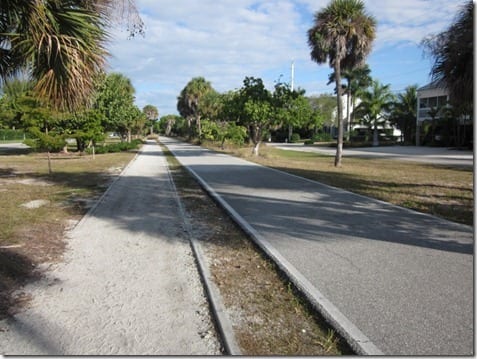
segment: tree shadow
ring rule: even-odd
[[[473,242],[470,228],[359,195],[313,181],[308,180],[261,166],[217,163],[207,164],[198,160],[198,164],[190,163],[189,168],[198,175],[210,186],[241,216],[251,225],[270,238],[277,236],[317,241],[350,240],[357,238],[402,244],[468,254],[473,254]],[[174,154],[180,159],[187,159],[194,151],[184,151],[180,148],[174,148]],[[363,189],[373,184],[366,181],[356,182],[356,189]],[[412,184],[395,184],[404,188]],[[337,177],[346,177],[346,174],[336,174]],[[214,158],[218,154],[211,154]]]
[[[33,152],[33,149],[29,148],[25,148],[5,147],[1,147],[0,145],[0,156],[7,156],[24,155],[29,154]]]
[[[26,256],[11,248],[0,248],[0,320],[14,315],[21,305],[23,300],[20,296],[14,296],[14,292],[16,291],[26,284],[39,280],[42,274],[35,270],[35,264]]]
[[[411,196],[410,201],[415,203],[412,209],[422,212],[422,208],[428,208],[433,214],[444,218],[448,217],[457,222],[465,224],[473,223],[473,210],[472,206],[466,206],[462,203],[455,203],[455,201],[473,201],[473,188],[468,188],[455,185],[441,185],[430,182],[422,184],[411,183],[407,182],[387,182],[376,180],[370,180],[344,173],[329,173],[317,170],[312,170],[294,169],[278,167],[272,167],[277,170],[283,172],[291,173],[295,175],[325,184],[338,186],[348,191],[358,194],[366,195],[371,191],[385,192],[392,195],[394,193]],[[437,189],[439,193],[433,194],[432,198],[444,201],[444,203],[435,203],[417,200],[418,196],[418,190],[425,187]],[[447,195],[446,192],[457,191],[461,193]],[[431,197],[427,194],[423,194],[424,197]]]

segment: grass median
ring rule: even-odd
[[[233,221],[206,193],[170,152],[163,148],[167,156],[169,165],[175,184],[192,226],[192,234],[202,247],[213,279],[219,290],[222,297],[239,345],[244,355],[328,355],[353,354],[346,343],[300,295],[293,286],[277,268]]]

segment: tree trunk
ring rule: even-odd
[[[338,126],[337,147],[335,159],[335,164],[334,162],[335,167],[341,167],[342,163],[343,141],[343,125],[342,106],[341,85],[340,60],[336,60],[335,65],[335,80],[337,92],[337,98]]]
[[[253,130],[252,136],[252,140],[254,144],[253,151],[252,149],[252,153],[254,156],[258,156],[259,154],[259,148],[261,141],[261,128],[258,126],[252,126]]]
[[[352,109],[350,116],[350,135],[351,136],[352,128],[352,124],[354,123],[354,117],[355,103],[355,97],[354,95],[351,99],[351,111]],[[351,141],[351,137],[350,137],[350,142]]]
[[[292,141],[293,127],[292,125],[289,125],[288,130],[288,139],[290,143],[292,142],[291,139]]]
[[[347,134],[346,138],[349,143],[350,139],[351,127],[350,112],[351,100],[350,89],[350,85],[348,81],[347,101]]]
[[[172,128],[172,121],[170,120],[167,121],[167,126],[165,131],[165,135],[167,136],[171,136],[170,135]]]
[[[190,140],[192,137],[192,117],[190,116],[187,117],[188,131],[188,139]]]
[[[254,147],[253,148],[252,153],[254,156],[258,156],[259,155],[259,151],[260,141],[256,143],[254,143]]]
[[[128,129],[127,132],[127,142],[130,143],[131,143],[132,139],[132,136],[131,129]]]
[[[48,165],[48,172],[51,176],[52,173],[52,171],[51,160],[50,151],[48,149],[47,153]]]
[[[374,126],[373,137],[373,147],[375,147],[379,146],[379,140],[377,124],[376,122]]]
[[[199,116],[201,115],[197,116],[196,120],[198,129],[198,133],[199,141],[200,141],[202,136],[201,125],[201,116]]]

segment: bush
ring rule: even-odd
[[[37,128],[32,127],[28,131],[32,138],[31,139],[27,139],[23,142],[35,151],[54,152],[60,152],[64,147],[67,143],[64,136],[58,134],[51,130],[48,134],[42,132]]]
[[[305,145],[310,145],[314,144],[314,141],[310,139],[306,140],[304,142]]]
[[[319,134],[315,134],[312,138],[312,141],[315,142],[328,142],[333,140],[332,136],[328,133],[317,133]]]
[[[131,143],[123,142],[116,143],[102,146],[99,146],[95,147],[95,153],[98,154],[113,153],[137,149],[142,142],[144,141],[137,139],[131,141]],[[92,154],[93,150],[92,148],[88,148],[87,150],[86,148],[86,153],[91,154]]]
[[[299,142],[301,138],[299,134],[297,133],[293,133],[291,137],[291,138],[290,142],[293,143]]]

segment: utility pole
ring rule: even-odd
[[[291,67],[291,90],[293,93],[294,89],[294,60],[292,60]]]
[[[294,89],[294,59],[292,59],[291,68],[291,86],[290,88],[293,93]],[[290,123],[289,125],[288,132],[288,141],[291,142],[291,140],[293,132],[293,127]]]

